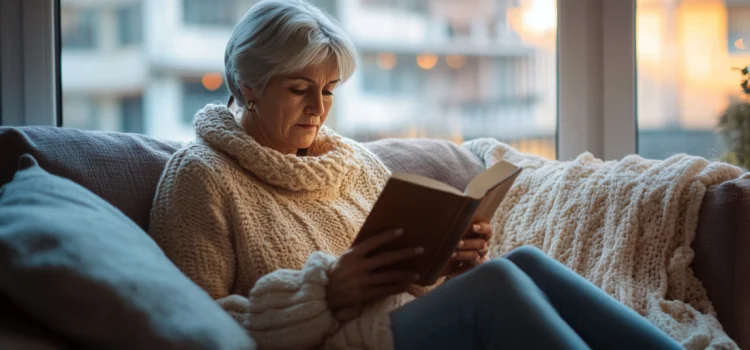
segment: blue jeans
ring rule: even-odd
[[[682,349],[680,345],[645,319],[563,265],[534,247],[520,247],[502,258],[494,259],[438,287],[420,298],[393,311],[390,316],[396,350],[411,349],[670,349]]]

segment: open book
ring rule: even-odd
[[[424,253],[413,259],[400,262],[388,267],[406,271],[413,271],[420,274],[420,280],[415,283],[425,286],[434,284],[447,265],[458,243],[465,234],[470,234],[472,225],[479,222],[489,222],[508,191],[522,169],[502,160],[481,173],[471,180],[463,192],[436,180],[419,175],[403,173],[393,173],[360,230],[353,244],[356,244],[367,238],[390,229],[402,228],[405,232],[402,236],[390,242],[373,253],[420,246],[424,246]]]

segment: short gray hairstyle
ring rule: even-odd
[[[357,53],[353,44],[334,19],[316,7],[303,0],[262,0],[251,8],[236,25],[226,47],[224,59],[226,84],[237,105],[244,106],[246,102],[241,91],[241,85],[246,85],[261,96],[269,80],[276,75],[289,74],[333,59],[338,67],[339,77],[343,82],[350,78],[356,69]]]

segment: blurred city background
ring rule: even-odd
[[[351,80],[339,88],[327,124],[345,136],[361,141],[390,137],[432,137],[460,142],[479,137],[494,137],[522,151],[555,158],[557,115],[556,26],[556,0],[310,0],[336,18],[353,40],[360,54],[359,68]],[[211,101],[227,102],[228,94],[223,82],[223,53],[233,26],[257,0],[61,0],[63,115],[64,127],[143,133],[163,139],[188,141],[194,137],[191,121],[197,110]],[[715,131],[717,119],[732,99],[740,98],[739,75],[729,68],[750,65],[750,52],[742,38],[750,48],[750,0],[637,0],[638,129],[639,153],[650,158],[663,158],[679,151],[714,158],[724,151],[723,142]]]

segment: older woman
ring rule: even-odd
[[[676,343],[635,314],[536,249],[521,248],[507,256],[483,264],[491,231],[489,224],[477,222],[475,238],[465,238],[452,258],[472,268],[470,272],[447,269],[444,274],[454,278],[433,290],[411,287],[415,272],[387,270],[388,265],[421,254],[421,246],[373,256],[368,252],[399,237],[401,230],[385,232],[351,248],[352,241],[389,177],[388,169],[360,144],[337,134],[323,125],[333,102],[335,89],[354,73],[357,55],[351,42],[329,17],[306,2],[294,0],[267,0],[254,5],[236,26],[225,51],[226,82],[232,96],[228,106],[209,104],[195,115],[196,140],[174,154],[168,163],[159,184],[151,217],[150,234],[179,268],[240,322],[263,348],[417,349],[574,348],[677,348]]]

